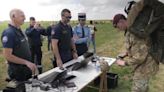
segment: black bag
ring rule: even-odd
[[[112,73],[107,73],[107,85],[108,89],[113,89],[117,87],[118,85],[118,74]],[[100,77],[98,77],[98,78],[94,80],[94,84],[95,86],[99,86],[100,82]]]

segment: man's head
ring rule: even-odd
[[[25,16],[23,11],[19,9],[12,9],[10,12],[10,16],[12,23],[13,23],[17,26],[19,26],[23,24],[25,19]]]
[[[126,17],[122,14],[116,14],[113,19],[113,25],[114,27],[119,29],[122,30],[126,30],[127,28],[127,22]]]
[[[90,24],[93,24],[93,22],[94,21],[90,20]]]
[[[78,13],[78,18],[80,25],[84,26],[86,22],[86,13]]]
[[[30,26],[34,26],[36,22],[34,17],[30,17]]]
[[[62,22],[67,23],[71,21],[69,20],[73,17],[71,17],[71,13],[69,9],[63,9],[61,12],[61,14]]]

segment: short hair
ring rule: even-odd
[[[63,9],[61,12],[61,16],[64,16],[65,11],[66,12],[70,13],[72,12],[68,9]]]
[[[35,17],[30,17],[30,21],[31,20],[35,21]]]
[[[15,18],[15,15],[19,12],[24,12],[22,10],[18,9],[13,9],[10,11],[10,15],[9,13],[11,20],[14,16]]]

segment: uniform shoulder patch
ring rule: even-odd
[[[2,42],[5,43],[8,41],[8,37],[6,36],[5,35],[2,39]]]

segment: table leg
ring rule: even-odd
[[[102,73],[100,81],[100,88],[99,92],[108,92],[107,85],[107,75],[106,74],[107,72],[106,71]]]

